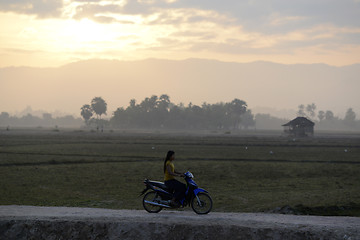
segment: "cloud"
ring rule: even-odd
[[[111,13],[118,12],[119,10],[119,6],[115,5],[105,5],[105,6],[94,4],[88,3],[84,3],[86,4],[79,5],[75,7],[73,16],[71,16],[75,19],[82,20],[80,19],[86,18],[103,23],[104,23],[104,17],[106,17],[107,20],[105,22],[111,22],[116,21],[116,18],[109,16],[104,16],[107,13]]]
[[[217,34],[213,32],[203,31],[198,31],[188,30],[186,31],[179,31],[172,34],[171,33],[171,37],[176,37],[174,38],[183,37],[192,38],[196,39],[205,40],[210,40],[208,41],[215,39],[217,36]]]
[[[278,13],[274,13],[269,17],[270,19],[269,24],[273,26],[279,26],[291,24],[295,24],[299,22],[301,22],[307,19],[306,17],[300,16],[284,16]]]
[[[276,54],[293,55],[305,49],[315,50],[320,53],[338,50],[349,49],[360,45],[360,0],[265,0],[221,0],[95,0],[0,0],[0,12],[14,12],[19,14],[34,15],[41,20],[48,18],[58,18],[58,26],[62,26],[61,30],[52,30],[51,21],[43,21],[42,31],[36,24],[25,26],[16,33],[20,40],[33,38],[37,46],[44,46],[38,36],[44,38],[51,33],[54,40],[66,43],[58,45],[63,46],[67,45],[71,52],[78,47],[85,48],[89,42],[89,49],[96,49],[100,51],[121,49],[122,52],[145,52],[149,55],[165,52],[169,55],[182,51],[187,51],[189,55],[195,53],[204,52],[217,54],[233,56],[247,54],[253,54],[257,56],[269,54]],[[98,27],[105,39],[112,43],[106,46],[98,40],[92,26]],[[79,25],[79,30],[69,32],[65,30],[74,25]],[[88,26],[79,24],[84,20],[89,22]],[[86,27],[86,34],[82,34],[82,27]],[[98,43],[90,44],[90,40]],[[131,39],[124,39],[131,35]],[[49,40],[46,45],[54,41]]]
[[[243,43],[247,43],[247,51],[261,48],[265,50],[272,47],[278,47],[282,52],[286,45],[291,52],[292,48],[306,47],[312,44],[318,45],[321,41],[322,46],[341,44],[342,41],[360,44],[357,31],[360,26],[360,6],[356,1],[350,0],[339,1],[333,0],[297,0],[291,1],[275,0],[263,1],[257,0],[245,1],[225,0],[220,2],[215,0],[199,1],[184,0],[180,1],[138,0],[129,0],[125,1],[117,1],[118,5],[111,1],[77,1],[84,3],[77,7],[74,18],[80,19],[85,17],[103,23],[119,22],[123,24],[141,24],[150,26],[162,25],[177,26],[178,31],[173,29],[169,32],[169,36],[161,36],[161,43],[170,42],[174,45],[173,37],[181,37],[177,42],[188,41],[187,45],[199,45],[208,46],[212,49],[223,49],[229,52],[239,52]],[[135,15],[140,17],[138,22],[121,17],[125,15],[130,16]],[[214,32],[225,36],[220,40],[214,37]],[[232,36],[232,42],[227,36],[229,31]],[[242,29],[242,33],[238,34],[238,29]],[[240,39],[236,45],[234,39]],[[342,29],[348,29],[345,33]]]
[[[306,49],[310,49],[315,50],[319,53],[338,50],[342,51],[344,44],[349,44],[356,45],[360,35],[360,28],[342,28],[331,25],[320,25],[305,29],[295,29],[289,32],[270,34],[259,32],[249,32],[236,26],[224,26],[220,24],[214,25],[207,31],[195,25],[188,26],[189,31],[176,31],[164,38],[164,37],[158,39],[163,47],[168,49],[175,48],[182,48],[192,52],[205,52],[203,51],[218,53],[233,55],[252,54],[256,55],[281,54],[292,55],[299,51]]]
[[[74,11],[69,15],[77,19],[84,17],[103,23],[112,23],[118,20],[116,15],[133,15],[145,17],[157,13],[162,13],[163,20],[158,19],[158,23],[177,22],[170,18],[174,16],[164,14],[168,11],[171,12],[184,11],[211,12],[219,16],[226,16],[227,19],[231,19],[248,31],[273,32],[290,31],[295,28],[308,28],[315,25],[324,24],[331,24],[335,26],[342,27],[348,26],[355,27],[360,27],[360,4],[359,0],[294,0],[290,1],[286,0],[250,0],[246,1],[230,0],[197,0],[199,1],[190,0],[84,0],[0,0],[0,11],[9,11],[24,14],[30,14],[35,15],[41,18],[52,17],[69,17],[66,13],[70,8]],[[203,16],[194,15],[193,19],[186,19],[195,22],[202,20]]]
[[[3,50],[3,51],[11,53],[24,54],[31,54],[45,52],[41,50],[30,50],[26,49],[14,48],[6,48],[4,49]]]
[[[0,0],[0,11],[5,12],[12,12],[16,13],[25,14],[35,15],[40,18],[45,18],[60,17],[63,6],[63,0],[10,0],[4,1],[6,0]]]
[[[231,26],[236,26],[251,34],[258,33],[267,40],[272,36],[283,35],[287,35],[287,38],[295,38],[294,32],[312,29],[317,26],[330,25],[339,28],[356,28],[360,27],[360,5],[357,1],[351,0],[345,0],[341,1],[333,0],[296,0],[292,1],[278,0],[270,0],[266,1],[254,0],[248,1],[226,0],[221,1],[215,0],[198,1],[188,0],[177,1],[155,0],[124,0],[116,1],[94,0],[79,0],[70,2],[75,5],[72,17],[79,20],[83,18],[87,18],[103,24],[110,23],[152,25],[176,25],[179,29],[182,25],[191,23],[196,24],[202,24],[203,28],[221,25],[227,30]],[[318,34],[317,37],[325,39],[330,33],[323,33],[322,35]],[[343,38],[352,38],[351,33]],[[135,15],[138,20],[134,20]],[[356,41],[356,36],[352,41]],[[268,45],[273,45],[268,42]]]

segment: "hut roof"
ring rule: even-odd
[[[315,123],[304,117],[298,117],[289,122],[281,126],[302,126],[300,127],[314,126],[315,124]]]

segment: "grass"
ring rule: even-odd
[[[62,131],[56,132],[41,130],[37,131],[19,131],[0,133],[0,205],[14,204],[50,206],[72,206],[123,209],[142,209],[140,193],[143,188],[142,181],[146,178],[157,180],[163,180],[162,169],[163,159],[168,149],[176,150],[176,170],[190,170],[195,176],[195,181],[202,187],[209,191],[214,201],[214,211],[237,212],[267,212],[279,207],[288,206],[296,212],[303,214],[360,216],[360,139],[356,137],[346,138],[331,137],[295,140],[276,136],[261,137],[221,134],[200,135],[190,134],[138,133],[130,134],[119,132],[102,133],[71,131]]]

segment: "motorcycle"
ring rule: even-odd
[[[144,181],[145,187],[140,196],[145,194],[142,203],[145,210],[150,213],[156,213],[160,212],[164,208],[178,208],[171,205],[171,200],[173,197],[172,193],[163,182],[153,181],[146,179]],[[180,200],[180,207],[184,207],[188,205],[192,207],[193,211],[198,214],[206,214],[210,212],[212,208],[213,203],[211,198],[209,194],[206,190],[199,188],[193,179],[193,174],[189,171],[184,174],[184,178],[187,184],[187,186],[184,198]],[[151,190],[150,193],[146,191]]]

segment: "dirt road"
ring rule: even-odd
[[[163,211],[157,214],[150,214],[142,210],[118,210],[83,208],[55,207],[11,206],[0,206],[0,239],[166,239],[277,239],[360,239],[360,218],[350,217],[329,217],[288,215],[257,213],[223,213],[213,212],[206,215],[197,215],[190,211]]]

